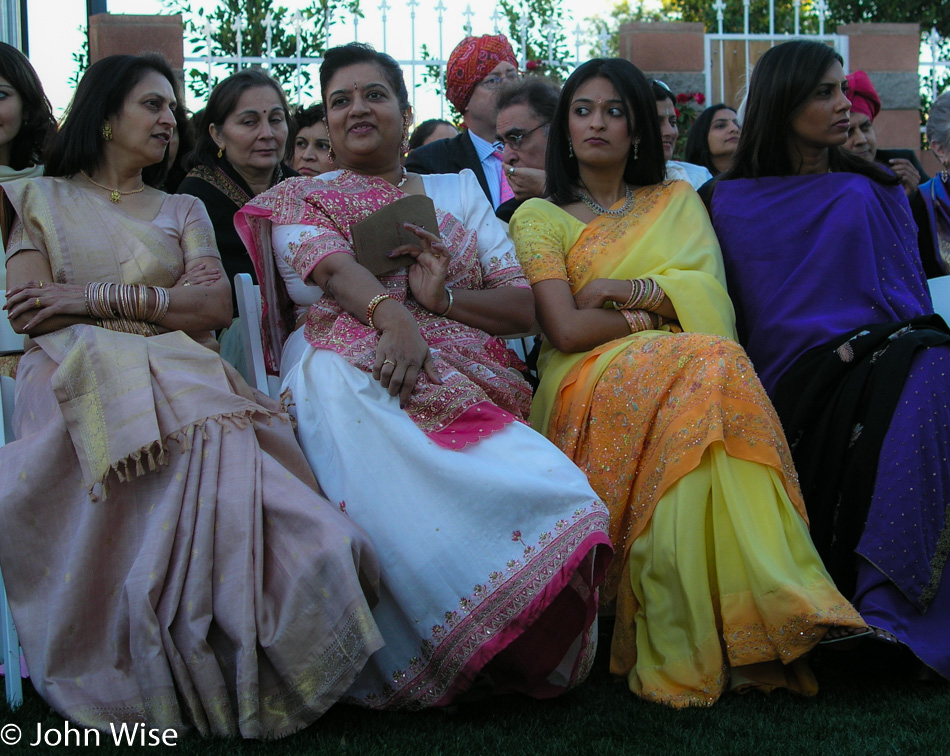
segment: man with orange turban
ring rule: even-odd
[[[502,34],[464,38],[450,54],[446,68],[446,96],[462,116],[465,128],[459,136],[434,142],[412,151],[405,163],[406,170],[422,174],[457,173],[466,168],[473,170],[483,190],[494,208],[513,196],[504,176],[501,152],[495,143],[496,93],[501,86],[518,78],[517,60],[508,39]]]
[[[912,149],[878,149],[876,135],[873,125],[873,121],[881,110],[882,103],[867,73],[863,71],[856,71],[846,77],[849,89],[847,97],[851,100],[850,123],[847,142],[843,145],[844,149],[869,161],[876,161],[885,165],[899,177],[906,193],[909,197],[913,195],[921,181],[930,180]]]

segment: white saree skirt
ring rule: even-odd
[[[444,449],[428,438],[370,374],[358,370],[335,353],[310,347],[299,328],[288,341],[283,352],[283,391],[290,390],[295,407],[300,443],[327,497],[370,534],[382,566],[381,600],[373,613],[386,645],[373,655],[345,699],[372,708],[415,708],[447,704],[476,680],[497,692],[517,691],[538,697],[554,696],[582,679],[588,673],[595,645],[596,591],[610,555],[607,512],[580,470],[550,442],[519,422],[460,450]]]

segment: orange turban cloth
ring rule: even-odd
[[[488,75],[499,63],[508,62],[517,67],[517,59],[507,38],[502,34],[477,37],[467,37],[458,44],[449,56],[446,68],[446,96],[460,113],[464,113],[472,96],[475,86]]]

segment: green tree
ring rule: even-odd
[[[508,37],[516,54],[520,59],[522,51],[522,35],[526,40],[525,49],[526,53],[527,67],[530,72],[546,75],[556,79],[562,79],[569,69],[568,60],[570,56],[563,9],[559,0],[527,0],[523,2],[515,2],[511,0],[500,0],[499,7],[508,21]]]
[[[241,29],[241,55],[245,57],[266,56],[268,29],[266,21],[270,14],[271,54],[275,57],[296,57],[298,53],[302,57],[319,57],[325,48],[337,11],[346,10],[361,17],[360,0],[316,0],[300,11],[303,22],[300,26],[298,38],[293,20],[295,14],[282,6],[274,6],[273,0],[220,0],[216,8],[206,14],[204,6],[199,3],[197,9],[193,9],[191,0],[162,0],[166,10],[183,15],[187,43],[192,45],[192,55],[211,55],[217,57],[232,57],[238,54],[238,36],[236,26]],[[209,76],[207,68],[193,68],[187,71],[190,88],[200,97],[206,97],[220,78],[213,74]],[[269,71],[291,95],[297,91],[297,68],[292,64],[275,64]],[[311,94],[310,72],[305,68],[300,71],[302,93]],[[205,30],[206,23],[210,25],[210,50]]]
[[[660,13],[665,21],[703,22],[708,33],[718,32],[718,13],[713,3],[702,0],[661,0],[661,9]],[[774,11],[774,25],[775,33],[790,33],[795,31],[795,9],[792,0],[776,0]],[[744,31],[744,6],[741,0],[724,0],[725,4],[723,11],[723,30],[727,33],[738,33]],[[769,5],[762,0],[750,3],[749,14],[749,33],[769,33],[770,29]],[[815,3],[811,0],[803,0],[800,7],[800,22],[799,29],[801,33],[817,33],[819,25],[813,9]],[[833,30],[830,22],[826,16],[826,30]]]
[[[945,3],[923,2],[918,0],[828,0],[831,18],[835,24],[862,22],[915,23],[921,24],[922,32],[926,34],[933,27],[945,31],[950,29],[950,4]]]

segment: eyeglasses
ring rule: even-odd
[[[503,76],[491,75],[480,81],[479,84],[484,86],[486,89],[491,90],[495,89],[504,83],[512,81],[518,81],[521,77],[521,73],[515,69],[515,70],[510,71]]]
[[[672,96],[673,93],[670,87],[665,83],[659,80],[653,79],[649,83],[657,85],[667,91]]]
[[[540,124],[532,129],[519,134],[509,134],[505,137],[499,137],[499,142],[502,146],[502,149],[509,147],[515,151],[520,151],[523,139],[535,131],[547,125],[551,122],[547,121]]]

